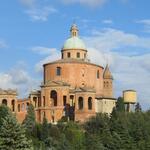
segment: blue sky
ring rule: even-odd
[[[12,0],[14,1],[6,0],[2,0],[0,7],[0,53],[1,51],[0,60],[0,87],[5,89],[10,88],[18,88],[19,96],[23,97],[27,95],[30,90],[38,87],[42,81],[42,64],[59,58],[61,48],[66,38],[69,38],[69,30],[72,23],[75,21],[79,28],[81,37],[84,40],[89,51],[89,57],[92,62],[105,66],[108,61],[115,80],[114,83],[115,95],[116,97],[122,94],[122,90],[134,88],[138,93],[138,100],[145,110],[150,107],[150,12],[149,8],[150,4],[150,0],[71,0]]]

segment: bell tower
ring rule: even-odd
[[[113,96],[113,77],[109,69],[109,68],[108,64],[107,64],[104,71],[103,76],[103,83],[104,97],[108,98],[112,98]]]

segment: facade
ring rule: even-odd
[[[62,48],[61,53],[61,59],[43,65],[44,69],[43,78],[43,83],[40,91],[35,91],[31,92],[28,98],[24,100],[17,100],[17,98],[12,97],[15,101],[15,110],[17,118],[21,123],[24,118],[29,104],[31,103],[35,106],[36,118],[38,122],[42,122],[44,116],[48,121],[54,123],[61,119],[61,118],[66,117],[71,120],[79,121],[84,122],[90,117],[95,115],[96,113],[100,112],[109,114],[115,106],[115,100],[113,97],[113,78],[109,69],[108,65],[104,68],[99,65],[91,63],[87,56],[88,52],[84,43],[79,37],[79,32],[77,27],[74,23],[70,30],[71,36],[65,42]],[[4,97],[8,101],[9,105],[8,106],[12,107],[10,100]],[[4,103],[4,101],[0,99],[0,103]]]

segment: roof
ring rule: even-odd
[[[40,86],[69,86],[71,85],[63,81],[55,81],[49,80],[44,84]]]
[[[43,66],[50,64],[63,63],[77,63],[84,64],[93,65],[101,68],[104,69],[102,66],[92,63],[89,62],[89,60],[77,59],[69,58],[71,59],[62,59],[58,60],[48,63],[44,64]]]
[[[95,93],[96,92],[94,88],[84,87],[76,87],[78,88],[70,89],[71,94],[72,93],[83,92],[90,92]]]
[[[84,49],[85,51],[86,47],[83,41],[78,37],[73,36],[73,37],[70,38],[66,40],[64,44],[62,49]]]
[[[66,40],[62,48],[63,50],[66,49],[81,49],[86,50],[86,47],[83,41],[79,38],[78,33],[79,29],[78,31],[78,28],[76,24],[73,24],[71,27],[70,31],[71,33],[71,37]]]
[[[106,79],[113,79],[113,77],[109,69],[108,65],[106,65],[106,67],[104,71],[103,78]]]

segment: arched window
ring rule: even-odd
[[[109,82],[107,80],[106,85],[107,89],[109,86]]]
[[[104,87],[106,87],[106,82],[104,80]]]
[[[33,97],[34,106],[36,109],[37,105],[37,97]]]
[[[12,111],[15,111],[15,100],[12,100],[11,104],[12,106]]]
[[[100,75],[99,70],[97,70],[97,79],[99,79]]]
[[[79,97],[78,102],[78,109],[81,110],[83,109],[83,97]]]
[[[80,58],[80,54],[81,53],[77,52],[77,58]]]
[[[92,110],[92,97],[89,97],[88,100],[88,109],[91,110]]]
[[[63,106],[66,106],[67,100],[67,96],[63,96]]]
[[[20,112],[20,104],[18,104],[18,112]]]
[[[61,67],[57,67],[56,70],[56,75],[59,76],[61,75]]]
[[[8,100],[4,99],[2,100],[2,104],[6,105],[7,107],[7,101]]]
[[[27,102],[26,105],[26,110],[28,110],[29,104],[29,102]]]
[[[67,54],[68,59],[69,58],[71,57],[71,53],[69,51]]]
[[[43,105],[45,108],[45,96],[43,96]]]
[[[53,106],[57,106],[57,92],[54,90],[52,90],[50,94],[50,96],[53,100]]]

